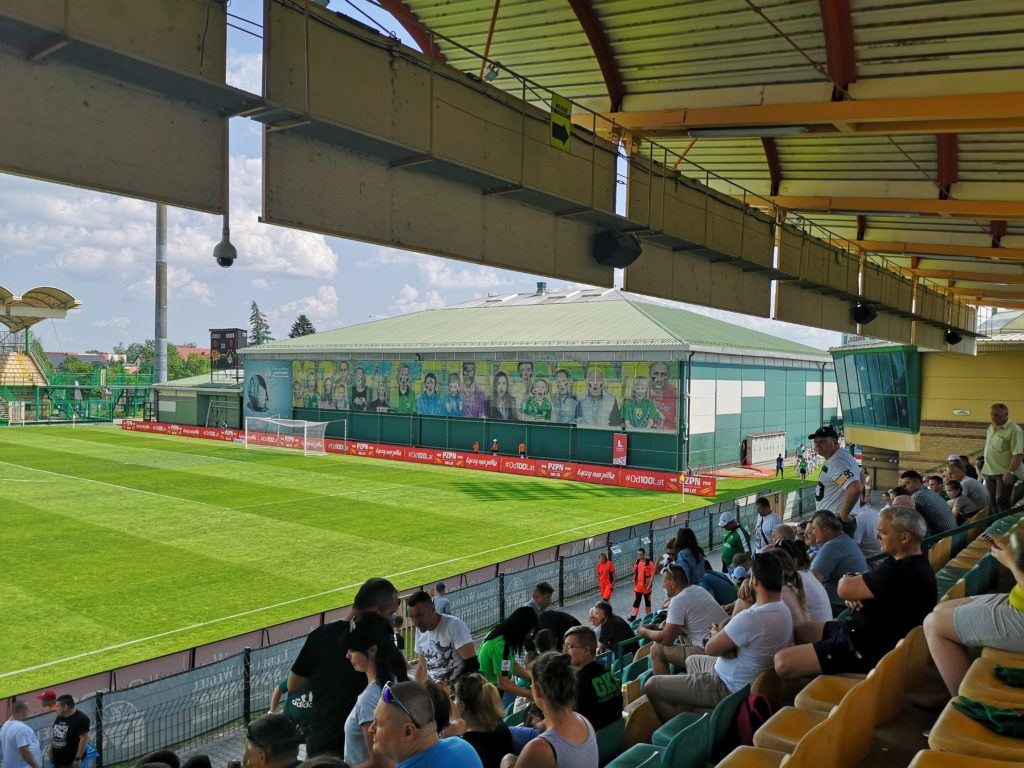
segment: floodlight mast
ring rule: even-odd
[[[167,206],[162,203],[157,203],[156,212],[155,275],[155,322],[154,345],[154,383],[164,383],[167,379],[167,328],[168,322],[167,259]]]

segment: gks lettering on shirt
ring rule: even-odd
[[[618,680],[609,672],[593,679],[592,683],[599,700],[604,701],[613,696],[621,690]]]

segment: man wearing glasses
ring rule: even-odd
[[[595,730],[599,730],[622,718],[623,700],[619,678],[596,660],[597,639],[593,629],[585,626],[577,626],[567,631],[564,636],[563,652],[570,657],[572,666],[576,672],[576,702],[573,710],[588,719]]]
[[[272,713],[263,716],[252,722],[246,727],[246,736],[244,744],[244,764],[250,768],[292,768],[299,765],[298,752],[302,737],[292,720],[283,714]]]
[[[370,731],[374,740],[374,751],[395,763],[397,768],[482,768],[482,763],[474,748],[462,738],[439,739],[431,697],[425,686],[411,681],[385,685],[381,698],[374,712],[375,719]]]

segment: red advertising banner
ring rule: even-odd
[[[523,458],[429,448],[410,447],[359,441],[346,442],[335,439],[325,439],[325,450],[329,453],[344,453],[348,455],[504,473],[664,492],[677,493],[685,486],[685,492],[702,497],[713,497],[716,492],[716,478],[701,476],[679,476],[673,473],[570,462]],[[241,443],[246,434],[239,430],[124,420],[121,425],[124,430],[190,437]],[[261,445],[301,449],[302,439],[292,436],[280,436],[263,433],[250,433],[249,439]]]
[[[717,478],[708,476],[682,475],[684,493],[704,497],[712,497],[716,496]]]
[[[628,433],[613,433],[613,452],[612,465],[619,466],[625,467],[627,464]]]

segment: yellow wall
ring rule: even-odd
[[[922,377],[922,394],[921,415],[922,421],[943,421],[988,422],[991,403],[1000,402],[1009,405],[1011,418],[1019,423],[1024,417],[1024,352],[992,352],[973,356],[945,353],[925,353],[921,355]],[[970,414],[956,415],[953,410],[969,410]]]

